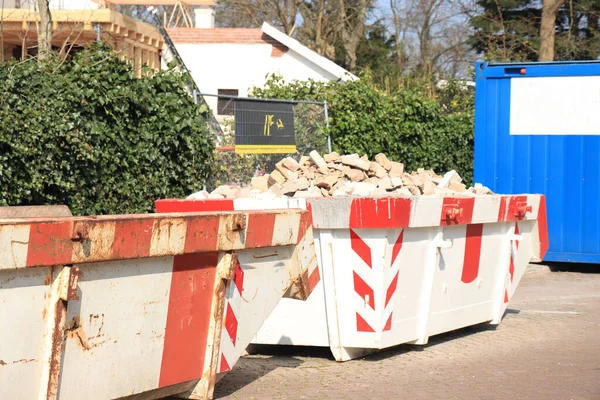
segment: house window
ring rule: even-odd
[[[234,115],[234,109],[235,111],[234,103],[234,99],[227,97],[219,97],[217,106],[219,115]],[[238,89],[218,89],[218,96],[233,96],[238,97]]]

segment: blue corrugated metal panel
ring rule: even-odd
[[[537,193],[546,194],[549,232],[549,251],[545,260],[558,261],[600,263],[600,135],[509,135],[511,87],[511,80],[522,77],[589,76],[600,76],[600,62],[595,62],[578,63],[476,64],[475,136],[475,181],[490,187],[495,192],[508,194]],[[526,68],[525,74],[521,76],[521,68]]]

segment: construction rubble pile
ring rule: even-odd
[[[486,187],[479,185],[467,189],[458,173],[453,170],[441,176],[430,170],[419,169],[415,172],[405,173],[403,163],[391,161],[383,154],[377,154],[374,161],[370,161],[366,155],[361,157],[357,154],[343,155],[333,152],[322,157],[318,152],[312,151],[308,156],[302,156],[299,162],[288,156],[276,164],[276,169],[269,174],[252,178],[251,184],[245,187],[222,185],[210,193],[203,191],[189,195],[189,199],[259,198],[266,199],[286,197],[304,198],[350,196],[409,196],[432,195],[477,195],[494,194]]]

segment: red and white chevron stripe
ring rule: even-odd
[[[400,231],[396,237],[392,249],[391,260],[388,266],[383,266],[378,262],[373,263],[372,254],[372,249],[359,235],[355,230],[349,229],[352,250],[362,262],[353,262],[353,288],[356,295],[361,299],[363,306],[356,310],[356,332],[378,332],[392,330],[393,300],[397,288],[400,271],[400,265],[395,261],[402,247],[404,230]],[[380,278],[384,284],[385,298],[378,299],[377,282]],[[380,319],[380,315],[383,315],[384,325]]]

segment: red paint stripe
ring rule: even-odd
[[[515,264],[514,263],[517,256],[517,255],[518,254],[513,252],[512,245],[510,250],[511,252],[509,268],[510,279],[511,283],[514,281]],[[514,234],[518,236],[519,232],[518,223],[515,222],[515,230]],[[514,241],[516,250],[518,251],[519,243],[520,242],[516,240]]]
[[[397,283],[399,275],[399,271],[397,271],[387,290],[386,297],[385,306],[386,308],[388,304],[395,292],[397,287]]]
[[[112,251],[113,257],[117,259],[126,258],[141,258],[148,257],[150,253],[150,248],[153,230],[154,220],[142,219],[123,220],[117,220],[115,224],[115,237],[112,247]]]
[[[508,197],[503,195],[500,199],[499,213],[498,216],[498,222],[504,222],[506,219],[507,203]]]
[[[350,228],[351,249],[371,268],[372,268],[371,250],[369,246]]]
[[[478,275],[481,253],[481,248],[483,228],[483,224],[473,224],[467,225],[466,232],[466,241],[464,259],[461,280],[465,283],[469,283],[475,280]]]
[[[212,215],[193,218],[187,221],[187,228],[184,249],[184,253],[196,253],[206,251],[214,251],[217,247],[218,236],[220,223],[220,217]]]
[[[360,277],[356,272],[353,272],[354,288],[355,291],[361,298],[366,300],[366,296],[368,295],[368,303],[370,307],[374,310],[374,292],[372,288],[362,279]]]
[[[221,354],[221,363],[219,371],[220,373],[230,371],[231,369],[225,358],[223,354]]]
[[[241,267],[239,260],[237,260],[235,273],[234,282],[238,292],[241,296],[243,290],[244,272]]]
[[[349,227],[354,229],[361,228],[405,228],[409,226],[411,207],[411,199],[388,197],[382,198],[375,198],[354,199],[351,204]]]
[[[35,266],[48,266],[60,264],[70,264],[72,260],[73,242],[71,239],[73,234],[73,224],[71,220],[58,222],[35,224],[30,225],[29,241],[26,266],[30,267]]]
[[[396,259],[402,247],[404,230],[402,230],[399,235],[394,245],[392,252],[392,258],[390,266],[391,267],[393,266]]]
[[[237,319],[229,302],[227,304],[227,308],[225,320],[225,328],[227,332],[230,337],[233,344],[235,346],[237,339],[237,335],[238,323]]]
[[[514,221],[521,220],[525,217],[525,213],[528,202],[527,196],[510,196],[508,202],[505,221]]]
[[[514,280],[514,274],[515,270],[514,261],[513,257],[511,256],[510,260],[509,269],[510,278],[511,284]]]
[[[440,226],[470,224],[472,220],[475,198],[467,198],[445,197],[443,200],[442,212],[440,218]]]
[[[308,282],[309,290],[312,292],[321,279],[319,270],[318,266],[317,266],[310,275],[309,278]]]
[[[391,330],[392,324],[392,319],[393,313],[391,313],[383,329],[383,331],[387,331]]]
[[[163,387],[200,378],[202,375],[207,344],[218,258],[218,252],[175,255],[172,275],[163,352],[159,382],[159,387]]]
[[[544,258],[549,248],[548,231],[547,217],[546,198],[545,196],[541,196],[538,214],[538,232],[540,243],[540,254],[539,256],[540,260]]]
[[[231,199],[219,199],[199,200],[177,199],[164,199],[155,201],[155,206],[157,213],[168,213],[191,212],[214,211],[234,211],[234,201]]]
[[[305,236],[307,231],[311,225],[311,214],[309,213],[302,213],[300,217],[300,221],[299,228],[297,243],[300,243]],[[309,203],[306,204],[309,206]]]
[[[505,290],[504,299],[504,303],[508,303],[509,301],[507,290],[506,288]]]
[[[357,313],[356,312],[356,317],[357,331],[360,332],[375,332],[373,328]]]
[[[273,241],[273,237],[276,215],[258,212],[260,213],[249,213],[248,218],[246,234],[246,240],[245,247],[249,248],[268,247],[272,246]]]

